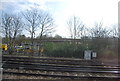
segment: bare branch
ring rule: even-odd
[[[70,18],[67,23],[69,32],[72,39],[73,38],[74,39],[79,38],[83,36],[83,31],[85,26],[83,25],[82,20],[81,22],[79,17],[77,17],[74,16]]]

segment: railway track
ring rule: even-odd
[[[27,60],[31,61],[35,60],[33,61],[48,61],[53,62],[54,60],[54,64],[56,62],[67,62],[68,63],[73,61],[73,63],[77,63],[81,61],[84,62],[88,62],[88,63],[92,62],[93,60],[91,61],[87,60],[89,61],[78,59],[72,59],[66,58],[68,59],[62,58],[46,58],[48,57],[44,58],[37,58],[27,57],[23,57],[9,56],[5,56],[4,54],[3,59],[8,60],[20,60],[29,61]],[[94,62],[96,62],[96,60],[94,60]]]
[[[60,78],[64,78],[77,79],[75,78],[79,79],[83,79],[87,78],[91,79],[95,78],[100,79],[104,78],[105,79],[120,79],[120,77],[118,76],[120,73],[120,69],[119,65],[109,65],[99,64],[93,61],[96,61],[94,60],[90,60],[92,61],[86,60],[88,61],[84,60],[82,60],[76,59],[78,60],[73,59],[75,60],[69,59],[61,59],[63,58],[59,59],[45,58],[35,58],[29,57],[31,58],[27,57],[18,57],[12,56],[14,57],[7,56],[3,56],[3,75],[7,74],[11,75],[15,75],[22,76],[20,75],[29,76],[36,76],[51,77],[56,78],[54,77]],[[40,71],[53,72],[54,74],[42,73],[37,73],[37,71]],[[66,72],[70,75],[63,75],[63,73],[64,73]],[[85,76],[79,75],[79,73],[81,73],[85,74]],[[71,65],[75,62],[77,62],[77,63],[73,65]],[[72,75],[70,74],[74,73],[76,74]],[[54,73],[59,73],[58,72],[61,74],[56,74]],[[70,63],[71,64],[68,64],[66,63]],[[7,70],[12,69],[9,71]],[[14,71],[15,69],[16,71],[16,72]],[[83,63],[78,63],[81,62]],[[87,74],[92,74],[90,75]],[[55,61],[57,62],[54,62]],[[71,60],[71,63],[70,62]],[[91,64],[88,64],[89,63]],[[66,64],[68,65],[65,65]],[[31,72],[32,71],[34,72]],[[106,76],[103,76],[104,75]]]
[[[97,60],[90,60],[76,59],[72,59],[66,58],[68,59],[62,58],[38,58],[28,57],[24,57],[10,56],[5,55],[1,58],[3,58],[3,62],[6,61],[14,61],[21,62],[30,63],[34,63],[49,64],[55,64],[70,65],[85,65],[83,64],[88,65],[90,65],[95,66],[93,65],[98,66],[112,66],[109,64],[104,64],[106,65],[102,64],[101,63],[101,62]],[[119,68],[119,65],[111,65],[117,67],[118,66]]]
[[[116,79],[120,79],[120,77],[116,76],[112,76],[108,77],[107,75],[107,77],[103,76],[78,76],[64,75],[55,75],[51,74],[53,75],[47,74],[40,74],[30,73],[26,73],[12,72],[4,72],[4,73],[17,75],[21,75],[34,76],[39,76],[50,77],[54,77],[67,78],[75,79],[76,78],[84,79],[87,78],[91,79],[95,78],[104,79],[102,78],[107,79],[114,79],[112,78]]]

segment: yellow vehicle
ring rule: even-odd
[[[15,46],[15,51],[18,52],[23,52],[23,47],[21,46]]]
[[[0,48],[4,51],[7,51],[8,49],[8,48],[7,44],[0,44]]]

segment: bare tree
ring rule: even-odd
[[[99,52],[97,53],[101,53],[103,50],[108,48],[110,44],[110,40],[109,39],[111,31],[110,29],[107,29],[107,27],[103,27],[103,23],[101,22],[99,23],[95,23],[95,25],[90,31],[92,39],[91,45],[93,46],[91,46],[93,50]]]
[[[90,30],[91,32],[92,37],[101,37],[106,38],[104,37],[109,37],[109,36],[111,32],[110,30],[104,27],[103,28],[103,23],[101,22],[99,23],[95,23],[95,27]]]
[[[68,24],[69,31],[71,38],[75,39],[78,38],[82,37],[83,35],[83,31],[85,27],[83,23],[82,22],[79,17],[74,16],[72,17],[67,21],[67,26]]]
[[[38,31],[40,36],[40,40],[41,40],[42,36],[47,34],[53,32],[53,28],[54,30],[53,25],[54,22],[52,16],[47,12],[43,10],[35,8],[30,8],[32,9],[25,11],[27,12],[22,13],[25,19],[26,20],[28,21],[25,21],[26,26],[28,26],[26,28],[27,32],[28,30],[31,36],[31,44],[33,45],[34,44],[34,40],[36,32]],[[31,47],[34,52],[34,47],[33,46]],[[31,53],[34,54],[34,53],[35,52]],[[38,41],[40,42],[42,41]]]
[[[12,50],[15,43],[16,36],[22,32],[23,25],[20,17],[17,16],[12,14],[11,16],[11,14],[3,13],[2,16],[2,25],[3,35],[4,33],[6,40],[7,38],[7,43],[9,47],[9,53],[11,53],[11,49]]]
[[[40,33],[38,34],[40,34],[40,38],[42,38],[43,35],[46,35],[50,33],[54,32],[54,19],[53,19],[51,14],[45,11],[42,11],[40,15],[40,31],[39,29]]]
[[[51,14],[45,11],[41,11],[40,15],[39,16],[40,20],[38,21],[40,21],[39,26],[39,37],[40,41],[38,42],[42,43],[41,42],[42,37],[46,36],[51,33],[54,32],[54,26],[53,28],[54,22],[54,21],[51,15],[49,15]],[[40,52],[39,53],[40,55]],[[42,53],[41,54],[42,56]]]
[[[26,20],[28,21],[25,21],[26,26],[27,26],[26,30],[28,30],[31,36],[31,40],[33,45],[33,39],[35,36],[36,31],[38,31],[41,39],[43,35],[53,32],[52,30],[55,28],[52,27],[54,22],[52,16],[47,12],[39,9],[33,8],[30,9],[32,10],[27,10],[26,12],[22,13],[25,19]]]
[[[32,10],[26,10],[26,12],[22,13],[25,19],[26,30],[30,33],[31,37],[31,42],[33,45],[33,38],[35,37],[35,33],[37,30],[38,26],[40,22],[39,17],[40,14],[37,9],[33,8],[30,9]]]

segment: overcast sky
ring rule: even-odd
[[[93,24],[96,22],[103,22],[104,26],[108,26],[108,27],[114,24],[117,24],[118,20],[118,1],[120,0],[1,0],[0,6],[2,3],[2,7],[1,5],[0,10],[2,9],[3,10],[11,13],[15,13],[26,10],[27,9],[30,7],[34,7],[34,5],[37,5],[38,7],[48,11],[52,14],[55,20],[55,23],[57,27],[55,33],[60,35],[64,37],[66,37],[68,36],[67,27],[66,21],[67,21],[69,17],[74,15],[80,17],[83,22],[87,27],[91,27],[95,25]]]

